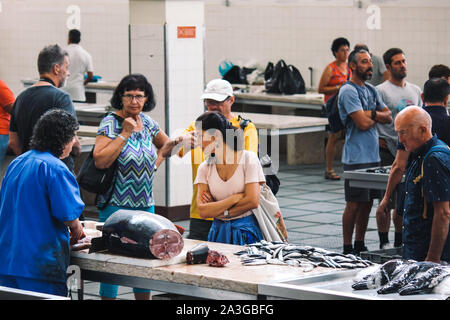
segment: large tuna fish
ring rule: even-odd
[[[169,220],[162,216],[142,211],[121,209],[110,216],[104,223],[101,238],[93,238],[90,252],[95,252],[108,249],[110,252],[138,257],[158,258],[164,260],[169,259],[178,255],[182,251],[184,244],[182,237],[173,223]]]

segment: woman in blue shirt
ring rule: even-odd
[[[72,239],[76,241],[83,236],[82,227],[78,219],[84,207],[75,177],[61,160],[69,155],[76,140],[77,120],[66,111],[54,109],[47,112],[37,121],[30,144],[31,150],[19,156],[11,162],[4,177],[0,193],[0,285],[20,289],[56,295],[67,296],[66,277],[66,270],[69,264],[69,227]]]

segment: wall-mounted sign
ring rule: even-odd
[[[194,26],[178,26],[177,29],[177,38],[195,38],[196,36],[196,27]]]

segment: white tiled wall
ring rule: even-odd
[[[196,37],[187,39],[177,39],[177,28],[178,24],[167,24],[168,62],[169,67],[168,74],[168,84],[170,134],[173,138],[178,135],[193,121],[204,111],[200,97],[203,91],[203,85],[204,81],[203,72],[204,68],[203,53],[203,25],[188,24],[196,27]],[[191,156],[189,154],[180,160],[177,156],[170,158],[170,206],[184,205],[191,202],[192,193]]]
[[[203,106],[200,99],[203,89],[204,80],[203,11],[203,1],[166,1],[166,6],[162,8],[159,4],[134,1],[132,10],[156,10],[165,16],[166,26],[157,21],[158,15],[155,11],[148,20],[142,13],[135,20],[135,15],[132,11],[131,42],[131,51],[132,71],[142,73],[146,75],[154,87],[157,100],[157,107],[150,113],[151,117],[158,121],[162,129],[172,138],[176,137],[194,120],[203,112]],[[154,186],[154,194],[156,205],[173,207],[190,204],[192,195],[192,181],[190,153],[183,158],[175,156],[165,161],[158,171]],[[177,26],[196,26],[196,37],[186,39],[177,37]],[[167,57],[164,61],[164,29]],[[168,162],[169,179],[166,183],[165,174]],[[165,95],[167,95],[167,105],[165,105]],[[136,20],[140,24],[133,24]],[[168,86],[164,87],[167,80]]]
[[[136,25],[132,24],[130,28],[131,50],[131,73],[140,73],[144,75],[152,85],[154,91],[156,102],[156,107],[147,114],[159,123],[161,130],[166,131],[165,124],[165,79],[164,70],[165,66],[164,57],[164,25]],[[154,197],[157,206],[165,206],[166,192],[165,165],[164,161],[155,175],[154,187],[153,189]]]
[[[224,1],[213,1],[205,2],[205,22],[206,64],[205,77],[207,81],[219,76],[218,66],[223,59],[228,59],[241,66],[252,60],[256,60],[265,67],[268,61],[276,62],[282,57],[287,63],[296,65],[302,74],[307,86],[311,86],[309,67],[313,67],[313,87],[317,87],[322,72],[325,66],[334,59],[330,49],[333,39],[342,36],[348,39],[352,47],[359,42],[366,43],[372,52],[380,56],[390,47],[401,47],[406,54],[408,65],[408,80],[422,87],[431,66],[438,63],[450,65],[450,43],[449,39],[450,23],[450,1],[439,1],[435,0],[421,1],[414,0],[380,1],[362,0],[362,8],[356,7],[357,1],[274,1],[231,0],[228,7]],[[366,11],[369,4],[376,4],[380,6],[381,30],[368,30],[366,23],[369,15]]]
[[[62,46],[66,46],[68,29],[66,23],[72,14],[66,12],[69,5],[77,5],[80,9],[80,29],[82,33],[81,45],[92,54],[94,66],[94,74],[101,76],[106,80],[119,80],[124,74],[128,73],[128,34],[129,14],[128,0],[8,0],[1,0],[0,25],[0,78],[8,84],[17,96],[23,89],[20,78],[38,78],[37,65],[37,57],[40,50],[47,45],[56,43]]]

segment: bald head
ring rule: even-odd
[[[401,111],[397,116],[395,120],[395,129],[398,133],[399,137],[399,142],[403,143],[407,151],[415,151],[432,138],[432,134],[431,130],[432,122],[430,115],[422,108],[417,106],[409,106]]]
[[[398,122],[403,121],[411,125],[422,125],[429,129],[431,133],[431,121],[432,121],[430,116],[422,107],[414,106],[409,106],[401,111],[397,116],[395,122],[400,121]]]

